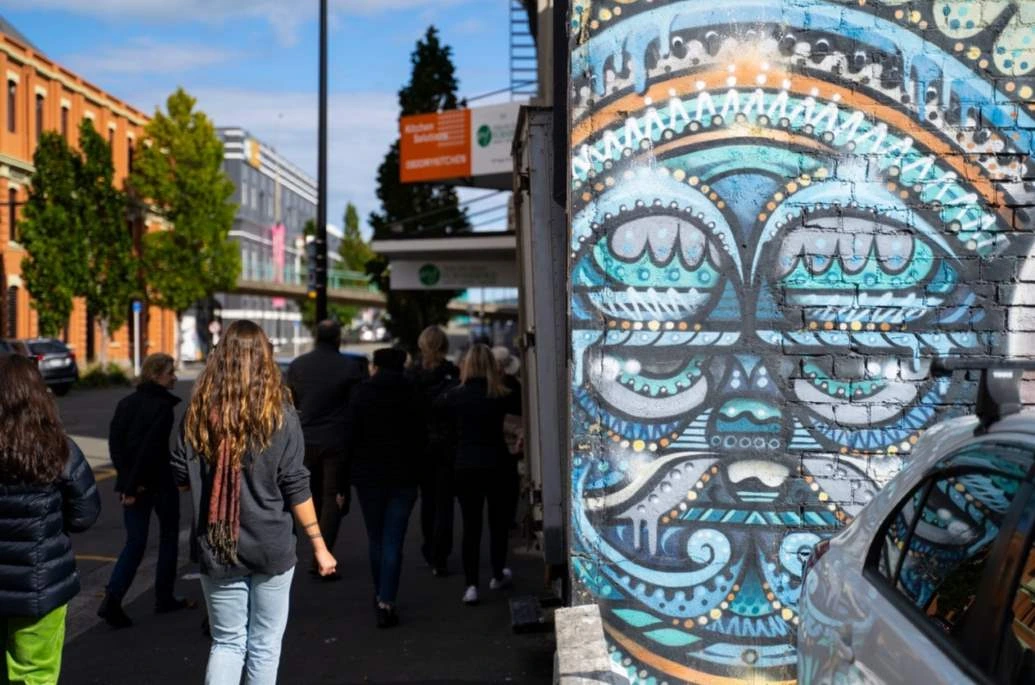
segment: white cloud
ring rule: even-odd
[[[174,21],[196,21],[216,23],[239,19],[259,19],[267,22],[281,44],[290,45],[297,42],[299,25],[315,18],[317,10],[316,2],[292,2],[288,0],[143,0],[6,0],[5,4],[11,8],[35,10],[61,10],[87,16],[118,20],[125,19],[159,23]],[[388,12],[411,10],[432,6],[436,8],[468,2],[473,0],[330,0],[330,11],[339,14],[373,15]]]
[[[130,41],[127,45],[110,45],[102,47],[98,53],[86,55],[73,55],[67,59],[69,66],[83,73],[98,74],[177,74],[211,66],[239,58],[239,53],[205,45],[180,43],[160,43],[151,39],[141,38]]]
[[[460,35],[473,35],[481,33],[487,30],[487,26],[484,21],[476,17],[470,17],[458,23],[451,27],[453,33]]]

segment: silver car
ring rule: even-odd
[[[798,639],[800,684],[907,683],[914,685],[976,683],[1035,683],[1035,450],[1035,414],[1016,414],[1020,404],[1016,389],[1017,372],[994,371],[983,381],[978,416],[949,420],[930,429],[916,445],[907,465],[860,513],[852,524],[828,541],[818,544],[808,559],[801,594]],[[1014,388],[1004,390],[1005,376],[1010,376]]]

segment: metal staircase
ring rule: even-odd
[[[510,74],[510,95],[512,101],[528,99],[537,96],[537,52],[529,21],[529,13],[523,0],[510,0],[510,33],[509,52]],[[533,2],[532,12],[535,11]]]

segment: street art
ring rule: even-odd
[[[636,683],[794,682],[797,605],[804,561],[813,544],[844,526],[902,465],[925,427],[967,411],[975,389],[964,373],[934,377],[929,368],[935,358],[1006,354],[1014,283],[1031,248],[1032,136],[1035,131],[1035,2],[950,2],[758,0],[691,1],[573,0],[570,28],[571,64],[570,272],[572,448],[571,565],[577,602],[599,602],[615,670]]]

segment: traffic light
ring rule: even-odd
[[[319,272],[317,256],[318,252],[318,246],[316,240],[310,240],[305,246],[306,261],[307,267],[307,296],[311,299],[316,299],[319,280],[318,276]]]

